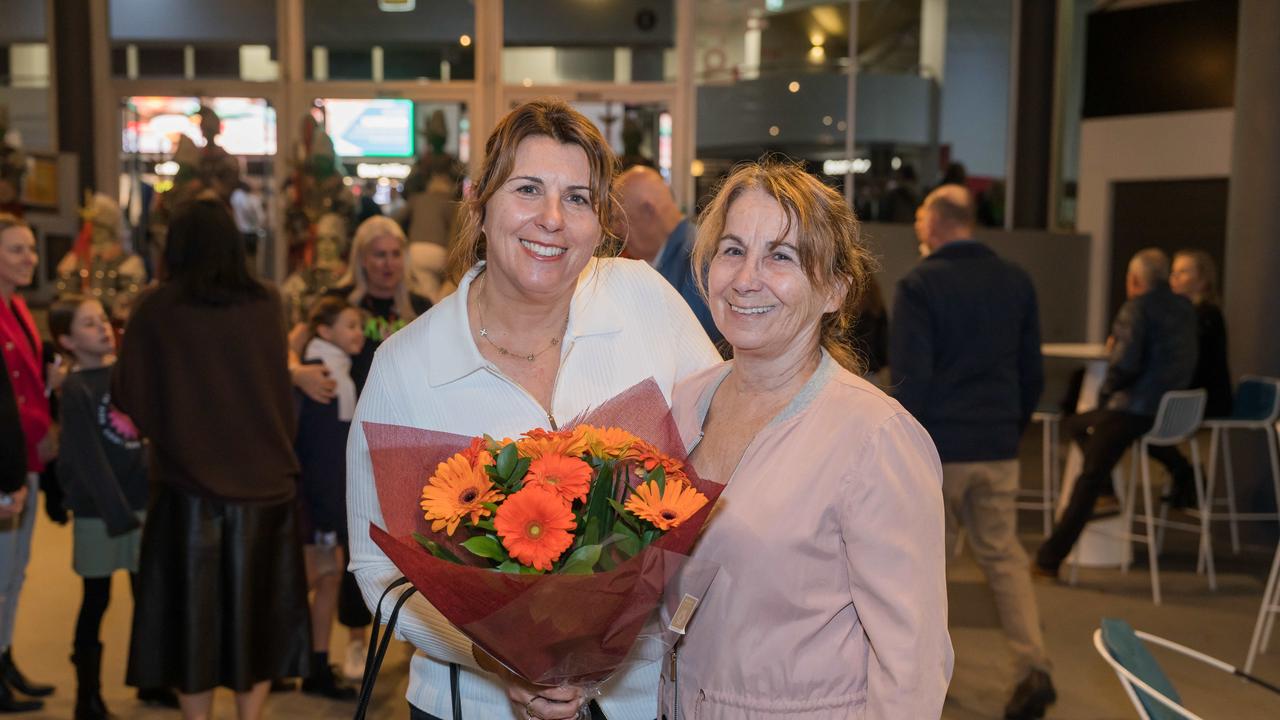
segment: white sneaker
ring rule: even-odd
[[[360,682],[363,678],[368,647],[364,639],[351,640],[348,644],[341,670],[346,679],[353,682]]]

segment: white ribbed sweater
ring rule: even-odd
[[[362,421],[373,421],[469,435],[516,436],[534,427],[548,427],[548,415],[530,395],[482,357],[471,336],[465,302],[469,286],[482,266],[471,269],[456,291],[380,346],[357,408],[347,449],[351,566],[369,607],[400,573],[368,537],[369,522],[385,527],[378,503]],[[580,276],[571,307],[552,404],[555,422],[565,422],[651,376],[669,400],[674,383],[721,360],[696,319],[678,293],[646,263],[627,260],[592,260]],[[463,666],[459,685],[465,719],[519,719],[499,682],[475,666],[469,641],[418,594],[401,611],[395,634],[415,646],[407,699],[422,711],[447,719],[451,714],[448,662]],[[605,685],[600,704],[610,720],[653,720],[657,706],[657,663],[621,673]],[[385,619],[397,594],[393,591],[384,605]]]

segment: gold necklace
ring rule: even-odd
[[[538,356],[559,345],[561,341],[561,337],[552,337],[549,344],[536,352],[527,354],[517,353],[510,350],[495,342],[490,336],[484,320],[481,296],[482,296],[483,285],[477,292],[477,312],[480,326],[479,335],[498,351],[500,355],[514,357],[533,362]],[[560,332],[561,336],[567,331],[568,319],[567,313]]]

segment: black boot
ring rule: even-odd
[[[1004,717],[1008,720],[1038,720],[1044,717],[1048,707],[1056,701],[1056,692],[1048,674],[1042,670],[1032,669],[1018,684],[1005,710]]]
[[[93,645],[77,646],[72,657],[72,661],[76,668],[77,686],[74,720],[115,720],[116,716],[109,712],[100,694],[101,684],[100,676],[102,645],[98,643]]]
[[[0,677],[0,714],[32,712],[43,708],[43,701],[31,699],[20,699],[15,696],[14,692],[4,680]]]
[[[302,681],[302,691],[307,694],[321,696],[331,699],[348,701],[355,700],[358,694],[355,688],[341,684],[336,677],[328,661],[328,653],[312,653],[311,674]]]
[[[0,657],[0,678],[6,684],[22,694],[34,697],[42,697],[50,695],[54,692],[54,686],[34,683],[30,681],[19,671],[14,662],[11,649],[6,649]]]

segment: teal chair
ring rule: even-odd
[[[1154,643],[1226,673],[1254,683],[1276,693],[1280,693],[1280,688],[1245,673],[1232,665],[1179,644],[1151,634],[1134,630],[1125,620],[1103,617],[1100,628],[1093,633],[1093,642],[1098,652],[1116,673],[1141,720],[1204,720],[1183,706],[1179,694],[1148,649],[1144,641]]]

